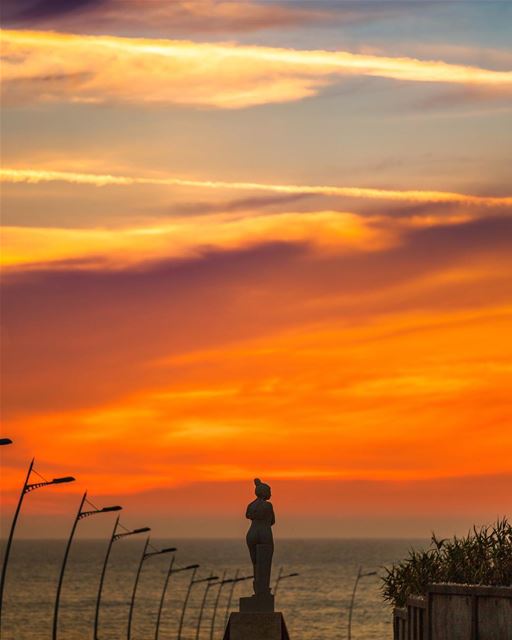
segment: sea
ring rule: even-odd
[[[358,582],[352,615],[351,640],[392,640],[391,607],[382,600],[381,587],[385,568],[405,557],[410,549],[425,547],[426,541],[416,540],[370,539],[306,540],[276,540],[272,587],[280,571],[282,576],[297,575],[280,579],[276,594],[276,610],[283,613],[291,640],[344,640],[349,638],[349,609],[356,578],[360,567],[364,576]],[[5,590],[2,620],[2,640],[51,640],[56,586],[65,547],[63,540],[17,540],[13,546]],[[66,569],[58,616],[58,640],[88,640],[94,637],[94,617],[100,576],[107,545],[106,540],[75,540]],[[172,554],[148,556],[143,565],[134,605],[130,640],[178,640],[178,630],[184,597],[192,574],[191,570],[171,574],[158,630],[156,622],[162,591]],[[106,574],[100,609],[97,640],[128,640],[127,625],[136,572],[145,540],[133,537],[117,540],[113,546]],[[232,594],[230,582],[221,586],[201,581],[193,585],[183,620],[181,640],[222,640],[229,609],[237,610],[239,597],[251,595],[251,579],[236,583]],[[235,576],[250,576],[252,570],[244,540],[190,539],[186,540],[153,540],[154,550],[177,545],[174,569],[200,563],[195,577],[200,580],[212,576],[229,579]],[[199,614],[204,600],[204,609],[199,625]]]

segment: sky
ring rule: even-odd
[[[122,504],[126,526],[152,526],[156,536],[242,536],[255,476],[272,485],[277,537],[427,537],[433,529],[446,536],[510,513],[512,489],[512,188],[512,86],[512,3],[505,1],[330,1],[118,0],[20,0],[5,2],[2,19],[2,151],[1,155],[2,253],[2,435],[15,441],[0,452],[4,535],[31,457],[42,476],[76,475],[75,484],[43,489],[26,496],[19,536],[65,536],[83,490],[99,505]],[[84,522],[84,535],[104,535],[111,521]]]

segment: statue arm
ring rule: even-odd
[[[247,519],[252,520],[254,519],[254,512],[253,508],[254,502],[252,502],[247,506],[246,513],[246,517]]]

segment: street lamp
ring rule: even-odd
[[[360,565],[356,578],[353,589],[349,610],[348,627],[348,640],[351,640],[352,636],[351,633],[353,608],[354,608],[355,597],[359,581],[361,578],[366,577],[377,575],[377,571],[367,572],[363,572]]]
[[[226,628],[231,608],[232,599],[234,594],[234,590],[238,582],[246,581],[255,577],[252,575],[248,576],[238,577],[239,571],[240,570],[236,570],[235,576],[231,581],[232,585],[229,594],[225,613],[224,624]]]
[[[293,577],[296,577],[300,574],[296,573],[292,573],[285,575],[283,575],[283,568],[281,567],[278,574],[274,588],[274,597],[276,594],[281,580]]]
[[[165,599],[167,589],[171,575],[173,575],[180,572],[198,569],[200,564],[188,565],[189,566],[174,569],[173,567],[175,558],[174,555],[171,560],[164,584],[160,601],[157,618],[155,633],[155,640],[158,640],[160,628],[161,616]]]
[[[107,549],[104,561],[97,595],[95,616],[94,629],[94,640],[98,640],[99,612],[104,580],[107,566],[113,543],[120,539],[125,537],[150,531],[150,527],[145,527],[132,530],[128,530],[119,523],[120,518],[117,517]],[[118,527],[124,528],[124,533],[117,533]]]
[[[219,582],[217,583],[218,589],[214,604],[212,615],[211,625],[210,630],[210,639],[213,638],[215,622],[216,613],[217,609],[220,599],[222,588],[227,582],[231,582],[231,580],[226,580],[226,570],[224,570],[221,578]]]
[[[218,580],[218,576],[211,576],[207,578],[199,579],[194,579],[197,572],[197,568],[194,568],[184,600],[178,629],[177,640],[181,640],[182,629],[186,610],[189,598],[193,587],[197,584]]]
[[[238,578],[238,569],[234,578],[228,579],[224,579],[226,572],[224,572],[223,576],[220,582],[216,583],[219,587],[214,605],[212,616],[210,631],[210,640],[213,640],[215,627],[216,616],[221,594],[222,588],[225,584],[231,584],[232,586],[230,593],[230,598],[229,598],[227,611],[229,612],[232,597],[235,583],[245,580],[254,578],[252,576],[242,577]]]
[[[96,507],[94,504],[87,500],[87,491],[83,496],[72,526],[64,555],[58,582],[54,611],[52,636],[52,640],[57,640],[59,607],[64,575],[71,546],[77,526],[79,521],[88,517],[101,513],[105,513],[118,511],[122,509],[119,505],[100,508]],[[83,510],[85,502],[93,508],[90,510]]]
[[[13,441],[9,438],[0,438],[0,446],[3,446],[12,444]]]
[[[49,481],[39,474],[34,468],[35,459],[32,459],[26,477],[17,505],[11,525],[9,536],[7,540],[2,569],[0,584],[0,625],[1,623],[1,615],[3,607],[3,595],[10,552],[15,529],[23,501],[25,495],[37,489],[47,486],[72,482],[76,479],[70,476],[55,478]],[[33,472],[43,481],[34,483],[30,483],[30,478]]]
[[[218,576],[214,576],[211,574],[209,579],[206,581],[206,585],[201,605],[198,617],[197,625],[196,630],[196,640],[199,640],[200,631],[203,614],[206,603],[209,590],[211,587],[220,584],[218,581],[219,580]]]
[[[159,550],[155,549],[150,543],[149,536],[146,540],[142,555],[138,567],[131,599],[128,621],[127,636],[127,640],[131,640],[131,632],[133,612],[138,585],[144,561],[149,558],[158,555],[177,551],[176,547],[166,548]],[[147,550],[150,547],[155,550],[148,552]]]

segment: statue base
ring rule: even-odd
[[[239,601],[239,609],[240,613],[274,613],[274,596],[270,593],[266,594],[259,594],[248,597],[242,597]]]
[[[289,640],[289,636],[282,613],[264,613],[260,612],[252,613],[241,612],[239,613],[231,613],[224,636],[224,640]]]

